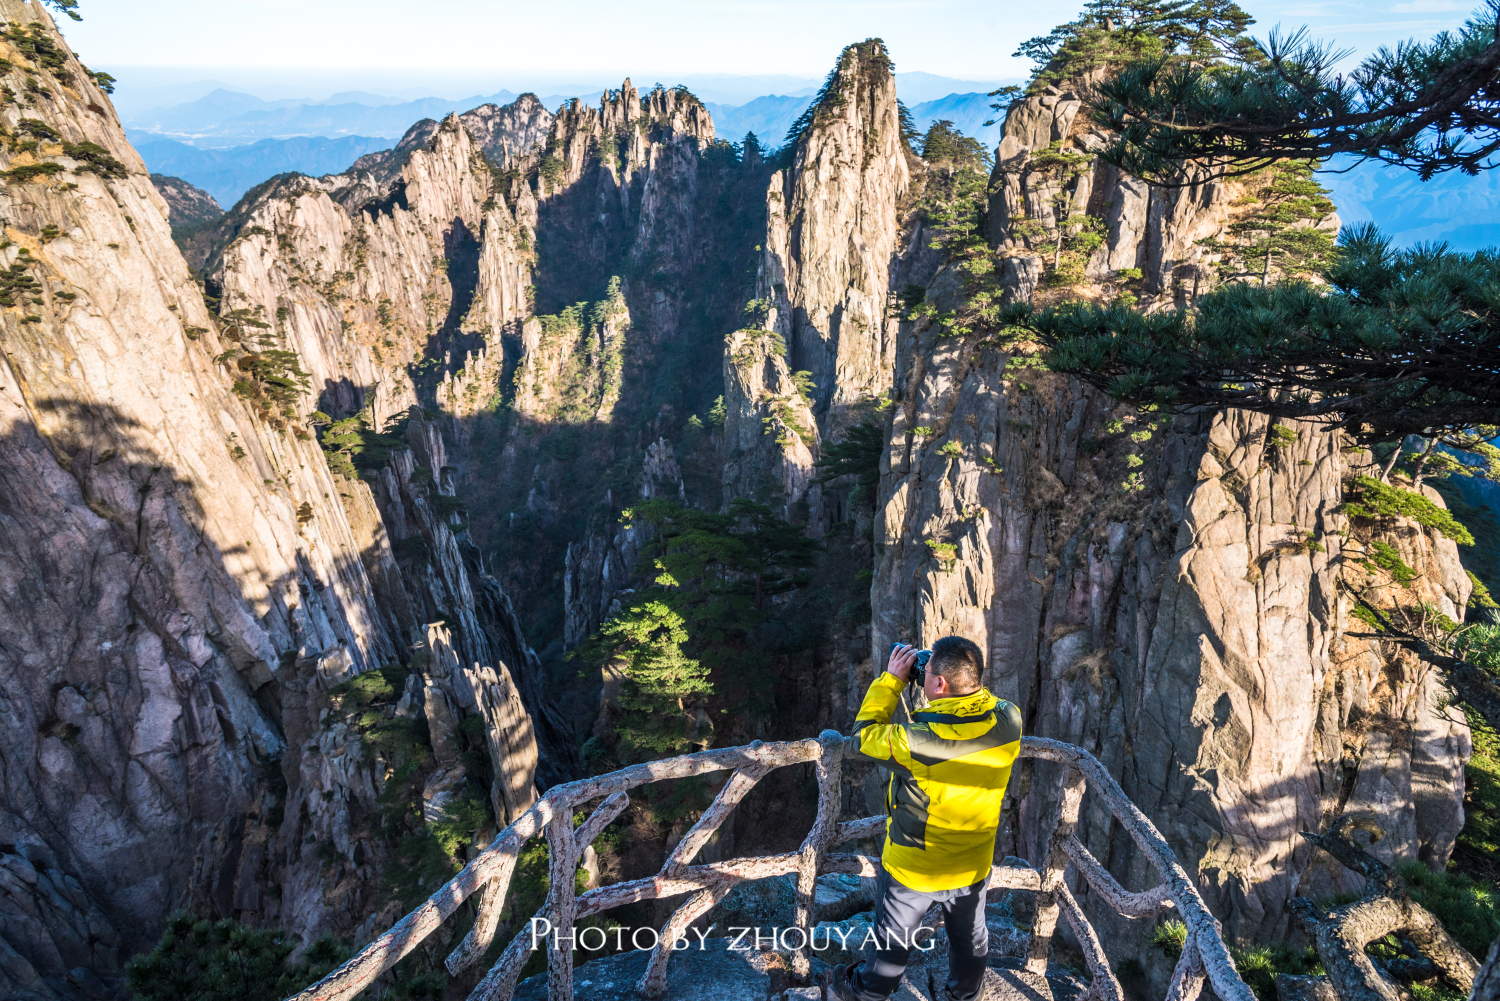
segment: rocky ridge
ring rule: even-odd
[[[521,169],[531,160],[550,131],[553,117],[534,94],[525,93],[508,105],[485,104],[461,113],[457,116],[473,142],[489,159],[492,164],[502,169]],[[412,151],[427,148],[441,124],[433,119],[424,119],[411,126],[394,148],[364,155],[355,161],[346,173],[369,173],[378,185],[383,187],[395,182]]]
[[[149,179],[168,207],[169,222],[173,229],[196,226],[213,222],[224,212],[212,195],[179,178],[154,173]]]
[[[1046,372],[1027,347],[953,334],[943,319],[964,308],[966,280],[944,268],[926,290],[933,313],[902,322],[881,494],[871,650],[878,654],[896,638],[925,644],[950,632],[973,637],[988,652],[990,688],[1022,708],[1028,732],[1080,744],[1099,756],[1167,837],[1235,941],[1277,941],[1288,929],[1287,899],[1346,888],[1297,836],[1349,811],[1375,812],[1396,834],[1384,851],[1441,866],[1462,823],[1462,765],[1469,752],[1467,728],[1441,711],[1441,688],[1432,673],[1406,656],[1349,632],[1350,525],[1339,512],[1346,481],[1366,470],[1349,441],[1311,425],[1237,413],[1170,420],[1135,412],[1072,380]],[[1087,262],[1088,278],[1107,287],[1121,268],[1140,268],[1147,306],[1188,301],[1206,263],[1199,239],[1224,236],[1239,189],[1225,183],[1162,191],[1096,162],[1063,191],[1056,177],[1028,164],[1054,142],[1094,149],[1072,94],[1053,88],[1011,106],[996,159],[984,227],[1012,299],[1036,296],[1045,268],[1023,223],[1054,211],[1102,216],[1108,236]],[[1423,573],[1426,600],[1460,619],[1470,590],[1453,542],[1435,533],[1398,525],[1390,538]],[[1040,765],[1018,776],[1002,839],[1007,852],[1035,859],[1055,775]],[[1139,958],[1159,992],[1171,973],[1137,927],[1082,897],[1113,956]],[[1133,889],[1149,880],[1132,847],[1086,805],[1079,838]]]
[[[248,232],[226,258],[222,315],[213,314],[170,237],[169,212],[100,92],[39,6],[4,0],[6,66],[24,100],[0,110],[7,131],[0,207],[7,229],[0,447],[6,629],[0,683],[12,701],[0,739],[8,763],[0,822],[0,922],[6,931],[0,990],[49,1000],[117,988],[124,958],[150,944],[169,910],[190,903],[203,914],[285,926],[301,936],[369,934],[387,900],[375,897],[384,848],[370,830],[388,763],[330,709],[330,688],[379,666],[434,659],[420,622],[446,617],[454,636],[439,679],[496,740],[495,814],[509,817],[528,796],[536,757],[516,723],[517,702],[535,689],[537,667],[504,596],[456,525],[441,433],[417,413],[368,481],[336,477],[295,409],[289,416],[257,387],[298,384],[304,360],[332,399],[372,370],[340,337],[344,317],[332,300],[341,282],[380,278],[335,275],[320,247],[343,246],[357,227],[317,182],[302,180],[265,232]],[[405,179],[415,205],[370,221],[378,247],[431,267],[421,211],[440,198],[479,228],[486,199],[422,155]],[[419,569],[399,560],[390,543],[419,538],[430,556]],[[391,415],[415,398],[405,384],[372,396]],[[22,118],[47,126],[42,143],[21,142]],[[414,296],[401,320],[417,324],[427,305]],[[272,247],[291,263],[271,265]]]

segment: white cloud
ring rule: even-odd
[[[1391,13],[1424,13],[1470,11],[1472,5],[1454,0],[1410,0],[1410,2],[1403,2],[1392,5],[1389,9]]]

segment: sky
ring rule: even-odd
[[[1020,42],[1075,17],[1080,2],[999,3],[970,0],[660,0],[628,5],[615,0],[461,0],[415,5],[403,0],[198,0],[187,6],[155,0],[81,0],[82,23],[58,19],[70,43],[86,63],[142,87],[210,78],[311,92],[358,88],[408,97],[424,90],[440,95],[616,81],[629,73],[639,82],[676,83],[675,77],[727,74],[821,80],[844,45],[873,36],[884,38],[900,72],[920,71],[968,80],[991,81],[1026,76],[1031,63],[1011,55]],[[1311,27],[1314,35],[1366,55],[1376,47],[1458,26],[1477,5],[1457,0],[1269,0],[1241,2],[1258,22],[1250,31],[1262,39],[1274,25]]]

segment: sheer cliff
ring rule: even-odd
[[[882,42],[874,39],[847,47],[813,106],[788,168],[773,175],[768,194],[768,224],[757,291],[770,310],[767,327],[785,339],[790,367],[811,373],[815,409],[825,429],[830,408],[865,402],[887,389],[895,357],[895,328],[887,308],[892,258],[899,251],[900,207],[908,187],[908,151],[903,140],[891,62]]]
[[[0,745],[6,763],[0,822],[0,925],[5,930],[0,989],[43,998],[88,996],[101,981],[114,990],[125,958],[151,943],[171,909],[191,903],[201,914],[283,925],[309,940],[325,932],[356,937],[389,903],[377,876],[391,849],[377,821],[392,759],[336,713],[335,686],[378,668],[427,667],[431,685],[454,690],[453,722],[476,715],[478,744],[496,746],[488,790],[503,821],[529,793],[535,753],[516,748],[515,703],[536,668],[504,595],[458,532],[442,434],[417,412],[362,481],[333,474],[303,415],[315,407],[303,361],[333,398],[376,371],[339,337],[346,318],[322,296],[347,281],[373,281],[359,266],[336,278],[327,257],[302,272],[264,267],[265,236],[249,232],[235,252],[224,306],[212,311],[171,239],[168,211],[102,94],[38,5],[3,0],[6,101],[0,214],[6,221],[0,381],[0,545],[4,566],[0,688],[7,700]],[[376,244],[429,268],[433,250],[419,231],[440,188],[444,211],[481,228],[484,203],[456,178],[433,171],[409,177],[415,208],[387,214]],[[310,182],[291,199],[292,224],[306,239],[347,240],[353,224],[335,217],[327,191]],[[422,622],[448,618],[458,656],[437,659]],[[399,320],[427,331],[426,285],[401,298]],[[417,538],[431,557],[420,569],[401,564],[391,543]],[[416,398],[409,382],[372,395],[388,415]]]
[[[947,266],[900,327],[887,452],[883,458],[871,648],[877,654],[896,638],[925,643],[950,632],[971,636],[987,650],[991,689],[1021,706],[1028,732],[1078,743],[1105,761],[1190,867],[1228,934],[1244,942],[1276,940],[1288,932],[1287,899],[1344,888],[1297,836],[1349,811],[1375,811],[1395,834],[1383,851],[1441,866],[1463,821],[1461,774],[1469,751],[1467,727],[1444,712],[1442,688],[1428,668],[1369,639],[1349,614],[1350,525],[1339,512],[1347,482],[1369,467],[1349,440],[1306,423],[1272,421],[1239,412],[1179,418],[1137,412],[1046,369],[1033,346],[964,325],[973,269]],[[1159,190],[1090,158],[1098,139],[1079,118],[1076,95],[1054,87],[1010,106],[982,223],[1006,297],[1113,296],[1132,289],[1149,309],[1185,302],[1216,278],[1214,246],[1232,243],[1235,214],[1256,198],[1231,182]],[[1385,530],[1423,572],[1428,602],[1461,619],[1470,589],[1452,541],[1409,525]],[[1019,778],[1015,795],[1035,791],[1007,820],[1007,850],[1034,858],[1052,776],[1041,767]],[[1115,871],[1148,881],[1130,844],[1086,806],[1079,837]],[[1157,980],[1169,975],[1128,922],[1112,922],[1099,908],[1115,957],[1136,956]],[[1065,239],[1091,225],[1102,235],[1069,273]]]

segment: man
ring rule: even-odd
[[[881,1001],[898,989],[913,943],[919,947],[932,933],[919,931],[928,906],[940,903],[950,946],[950,976],[945,989],[950,1001],[968,1001],[980,994],[989,942],[983,913],[1003,795],[1020,746],[1021,724],[1018,709],[982,688],[983,657],[976,643],[952,636],[933,644],[923,689],[929,704],[906,724],[889,723],[917,659],[913,647],[896,645],[884,673],[871,684],[855,722],[860,751],[892,771],[886,799],[888,825],[878,883],[874,960],[835,968],[830,995],[843,1001]]]

